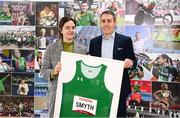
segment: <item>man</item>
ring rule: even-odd
[[[116,59],[117,60],[121,60],[125,61],[123,78],[122,83],[120,98],[119,102],[119,106],[117,116],[120,117],[125,117],[126,115],[126,98],[130,93],[131,92],[130,81],[128,74],[128,70],[127,69],[133,65],[133,61],[136,61],[133,49],[132,44],[131,38],[117,33],[115,32],[116,24],[116,18],[115,14],[111,11],[105,11],[101,14],[100,19],[100,23],[101,29],[103,34],[95,38],[90,41],[89,53],[91,56],[95,56],[99,57]]]
[[[135,34],[135,38],[133,42],[133,46],[135,54],[136,53],[141,53],[145,52],[144,46],[146,41],[149,39],[149,36],[145,38],[141,38],[141,33],[140,32],[136,32]],[[147,50],[147,49],[146,48],[146,50]]]
[[[94,20],[95,20],[94,17],[94,15],[92,13],[88,12],[88,10],[89,6],[87,1],[82,1],[82,3],[80,5],[81,11],[74,15],[76,16],[74,18],[76,21],[77,26],[86,26],[97,25]]]

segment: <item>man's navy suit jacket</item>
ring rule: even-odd
[[[133,49],[132,42],[131,38],[117,33],[115,33],[114,45],[113,50],[113,59],[120,60],[125,60],[127,58],[133,60],[134,63],[136,63],[135,55]],[[124,102],[126,102],[126,99],[131,92],[130,80],[128,74],[128,70],[126,69],[124,69],[122,84],[121,90],[119,104],[120,102],[119,107],[125,107],[121,109],[126,109],[126,107],[127,106],[121,105],[121,102],[125,104]],[[99,36],[95,38],[90,41],[89,54],[92,56],[102,57],[101,56],[102,38],[102,35]],[[115,69],[114,71],[116,71]]]

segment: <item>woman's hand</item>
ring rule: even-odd
[[[58,75],[61,70],[61,66],[60,62],[58,62],[53,71],[53,75],[55,76],[59,76]]]

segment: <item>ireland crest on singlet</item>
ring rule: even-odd
[[[103,64],[102,64],[98,66],[90,66],[86,64],[82,62],[84,61],[80,60],[76,62],[76,72],[73,78],[70,82],[66,83],[63,83],[63,90],[62,101],[61,106],[60,117],[87,117],[91,116],[98,117],[108,117],[110,112],[111,105],[113,94],[106,88],[104,80],[104,76],[106,71],[107,66]]]

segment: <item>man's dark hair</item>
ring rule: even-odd
[[[103,11],[100,17],[102,17],[102,15],[107,14],[109,14],[113,16],[114,21],[116,21],[116,15],[110,10],[106,10],[108,11]]]
[[[81,4],[84,3],[90,3],[86,0],[83,0],[81,3]]]

